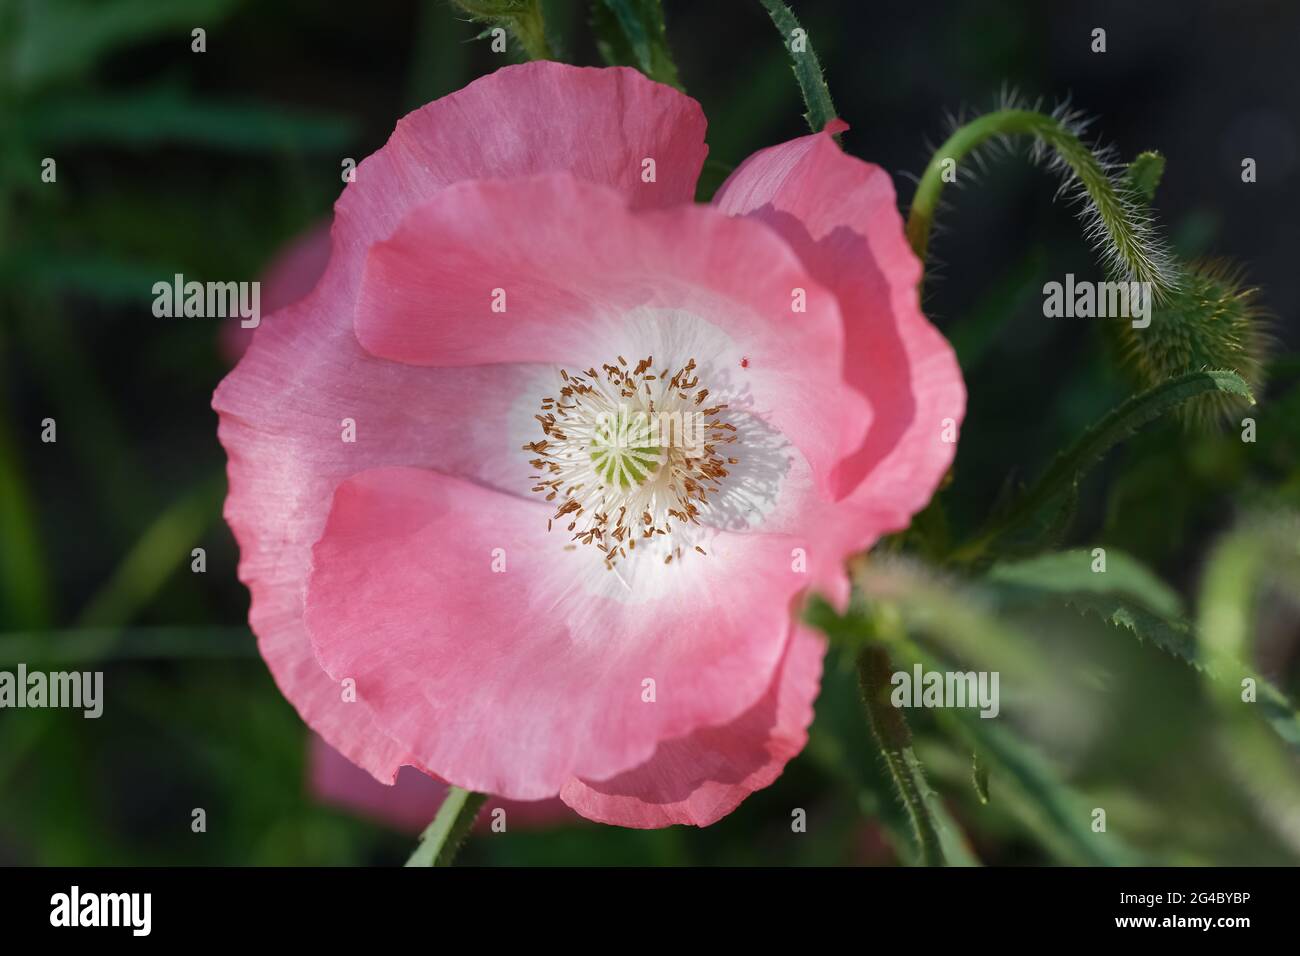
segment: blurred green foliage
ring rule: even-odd
[[[0,715],[0,864],[397,864],[408,858],[415,841],[314,801],[305,786],[306,731],[256,655],[231,539],[219,520],[222,460],[207,397],[225,369],[211,324],[151,322],[148,290],[159,275],[256,276],[283,242],[326,214],[339,188],[338,158],[373,151],[404,110],[454,89],[495,64],[472,45],[482,29],[439,1],[381,13],[353,47],[349,17],[308,4],[256,5],[230,0],[3,0],[0,4],[0,376],[0,669],[23,663],[105,668],[105,718],[49,710]],[[1131,395],[1101,337],[1043,330],[1037,295],[1049,262],[1086,255],[1078,236],[1032,244],[1018,258],[989,267],[968,308],[946,320],[972,397],[952,481],[929,510],[855,569],[856,593],[848,615],[811,608],[832,644],[809,746],[778,781],[711,828],[644,832],[580,824],[470,838],[459,860],[477,864],[826,865],[915,862],[918,813],[950,863],[1300,863],[1292,822],[1300,680],[1293,515],[1300,510],[1300,361],[1281,354],[1256,408],[1257,442],[1244,444],[1237,427],[1189,429],[1168,417],[1106,418]],[[574,3],[509,4],[511,16],[545,11],[544,43],[572,60],[628,62],[702,96],[712,125],[702,196],[799,108],[788,53],[755,2],[756,37],[745,77],[710,76],[708,39],[675,32],[671,2],[664,31],[657,4],[601,0],[591,10]],[[1000,670],[1004,713],[994,721],[957,709],[909,712],[910,756],[923,771],[914,805],[901,804],[863,713],[856,662],[865,647],[884,649],[896,668]],[[990,82],[1029,59],[1023,21],[1015,19],[949,58]],[[845,58],[830,17],[808,3],[797,10],[828,67]],[[982,532],[1028,500],[1054,512],[1030,538]],[[1024,355],[1071,349],[1070,373],[1041,393]],[[1181,255],[1203,252],[1215,222],[1193,209],[1173,232]],[[277,52],[294,43],[331,62],[301,84]],[[1099,421],[1103,440],[1053,468],[1050,456]],[[1061,479],[1048,493],[1023,495],[1006,449],[1022,471]],[[1235,691],[1247,672],[1260,680],[1259,705],[1244,710]],[[1164,165],[1142,160],[1141,190],[1155,194]],[[190,547],[208,550],[207,574],[187,573]],[[41,444],[37,422],[58,419],[59,443]],[[43,158],[57,158],[59,189],[40,181]],[[204,27],[210,53],[191,53],[191,29]],[[208,833],[190,832],[192,808],[207,809]],[[791,808],[807,810],[807,833],[791,832]],[[1106,549],[1106,573],[1093,572],[1094,548]],[[1107,809],[1106,832],[1091,827],[1096,807]],[[389,49],[399,36],[410,43],[406,61]],[[909,136],[934,129],[926,116]]]

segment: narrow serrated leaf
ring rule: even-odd
[[[678,89],[682,88],[668,44],[665,20],[660,0],[593,0],[593,24],[598,35],[602,56],[611,64],[634,65],[650,78]]]

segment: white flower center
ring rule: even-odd
[[[703,406],[710,390],[700,387],[693,358],[674,372],[655,370],[653,356],[644,358],[633,367],[620,355],[616,363],[574,374],[562,369],[559,396],[543,398],[537,419],[545,437],[522,446],[536,457],[529,462],[537,471],[533,491],[558,504],[547,529],[560,522],[571,535],[571,542],[593,545],[604,554],[607,569],[638,548],[663,551],[666,565],[683,558],[701,514],[738,459],[721,457],[718,447],[736,442],[736,427],[716,417],[727,405]]]

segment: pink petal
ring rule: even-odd
[[[447,790],[446,784],[409,766],[402,767],[392,787],[382,784],[326,743],[321,737],[312,734],[309,745],[308,762],[308,785],[312,794],[320,801],[405,832],[419,834],[433,818]]]
[[[615,188],[634,208],[668,206],[691,201],[708,148],[702,143],[706,122],[698,102],[629,68],[579,68],[546,60],[503,68],[402,118],[385,146],[356,167],[356,183],[344,191],[335,207],[339,224],[334,248],[349,251],[349,269],[361,269],[367,246],[391,234],[408,211],[450,184],[468,180],[517,178],[547,172],[566,172],[582,180]],[[656,160],[656,182],[642,182],[643,160]]]
[[[701,727],[731,722],[766,692],[787,644],[792,604],[807,578],[791,569],[792,538],[780,535],[719,533],[708,557],[691,554],[685,563],[649,566],[655,575],[627,592],[593,546],[563,551],[564,531],[547,532],[548,507],[440,474],[416,469],[383,469],[364,472],[340,485],[323,535],[314,549],[306,601],[306,622],[320,662],[335,679],[351,678],[380,725],[427,769],[462,787],[523,800],[554,796],[571,777],[602,780],[647,761],[662,740],[684,736]],[[655,681],[655,701],[643,701],[646,678]],[[493,572],[494,559],[504,556],[506,571]]]
[[[408,766],[402,768],[394,786],[385,786],[337,752],[318,736],[311,735],[308,754],[310,791],[321,802],[356,814],[413,835],[421,833],[434,818],[447,792],[447,784]],[[490,798],[476,820],[476,829],[489,832],[495,809],[504,809],[507,833],[517,828],[539,829],[577,820],[572,811],[557,799],[538,801],[512,801]]]
[[[926,506],[952,461],[957,444],[941,440],[946,418],[959,428],[965,409],[965,388],[952,347],[922,315],[916,291],[922,268],[907,243],[890,178],[882,169],[843,154],[830,135],[848,127],[836,120],[822,133],[803,137],[754,153],[730,176],[714,200],[726,213],[760,219],[781,234],[800,255],[810,272],[838,295],[847,333],[843,375],[868,398],[872,411],[871,427],[861,447],[839,468],[839,492],[848,495],[855,521],[842,511],[834,521],[858,550],[870,546],[879,535],[906,527],[914,513]]]
[[[843,455],[859,446],[867,423],[862,399],[839,376],[844,335],[835,297],[821,287],[775,233],[759,224],[728,217],[707,206],[683,205],[664,210],[632,212],[615,192],[561,174],[523,180],[465,182],[449,188],[412,212],[391,237],[370,252],[358,304],[356,328],[361,345],[378,356],[416,365],[541,362],[579,369],[644,357],[630,350],[629,315],[640,310],[675,310],[703,318],[727,338],[719,353],[696,356],[733,381],[743,381],[752,410],[800,448],[818,476],[827,479]],[[505,292],[505,312],[492,312],[495,289]],[[794,312],[797,290],[802,290],[804,311]],[[720,391],[712,377],[700,374],[716,396]]]
[[[561,789],[561,799],[584,816],[605,823],[634,828],[654,828],[677,824],[708,826],[732,811],[751,793],[770,785],[805,744],[820,680],[825,640],[815,633],[796,625],[782,662],[769,690],[750,709],[726,725],[702,728],[689,735],[661,743],[651,759],[643,765],[602,782],[572,779]]]
[[[310,293],[324,272],[330,256],[330,228],[328,222],[316,225],[295,237],[286,247],[276,254],[260,281],[260,313],[264,318],[300,300]],[[229,364],[235,364],[247,349],[257,329],[244,327],[241,317],[235,316],[223,321],[220,333],[221,352]]]
[[[365,702],[349,703],[316,662],[302,623],[302,595],[311,545],[321,533],[335,486],[342,478],[375,464],[408,464],[493,471],[498,467],[480,430],[461,420],[466,441],[441,441],[428,422],[443,419],[437,388],[449,395],[473,384],[462,378],[379,361],[359,348],[353,332],[353,310],[366,250],[389,234],[407,211],[462,178],[525,175],[562,169],[621,190],[631,204],[645,207],[689,201],[705,155],[703,115],[694,101],[629,69],[596,70],[541,62],[505,68],[405,117],[384,148],[360,164],[336,206],[330,265],[311,296],[265,320],[240,364],[219,386],[212,402],[220,417],[218,435],[229,456],[230,491],[224,512],[241,548],[240,576],[252,592],[250,623],[280,689],[308,723],[342,753],[388,783],[409,757],[373,724]],[[641,183],[641,159],[657,158],[657,183]],[[341,419],[357,421],[357,444],[340,442]],[[501,369],[461,373],[473,377],[507,373]]]

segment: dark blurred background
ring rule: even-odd
[[[0,284],[0,666],[103,667],[108,701],[98,722],[60,711],[0,712],[0,863],[398,863],[410,852],[412,836],[313,795],[307,733],[255,654],[233,541],[219,517],[224,465],[209,397],[232,359],[215,320],[153,318],[151,285],[174,274],[221,281],[258,279],[283,247],[329,217],[345,156],[359,160],[381,146],[402,114],[504,64],[449,1],[321,4],[314,2],[0,0]],[[1240,262],[1275,316],[1280,355],[1296,348],[1300,241],[1300,8],[1293,2],[827,2],[792,3],[821,59],[839,114],[851,124],[844,148],[893,174],[904,210],[914,181],[949,128],[945,115],[994,107],[1004,87],[1051,107],[1066,98],[1095,119],[1091,132],[1127,158],[1157,148],[1168,164],[1154,207],[1175,248],[1184,256],[1223,255]],[[1131,390],[1090,323],[1042,320],[1041,285],[1066,273],[1100,275],[1054,177],[1031,166],[1021,150],[948,199],[932,249],[941,277],[927,288],[926,312],[958,345],[971,394],[950,509],[958,527],[978,521],[1009,480],[1032,476],[1058,448]],[[778,782],[712,829],[635,833],[564,820],[472,841],[462,858],[475,863],[891,863],[898,857],[877,817],[894,812],[862,729],[850,681],[832,658],[813,743]],[[1258,487],[1299,505],[1295,397],[1277,412],[1260,411],[1262,440],[1249,463],[1236,436],[1190,436],[1175,425],[1157,427],[1141,451],[1120,449],[1086,486],[1075,539],[1129,549],[1187,594],[1194,589],[1201,551]],[[669,36],[684,86],[708,114],[710,154],[700,198],[751,151],[806,132],[800,95],[778,35],[757,1],[666,2]],[[1164,790],[1194,809],[1182,772],[1147,782],[1141,755],[1108,762],[1071,755],[1071,785],[1152,802],[1126,838],[1159,862],[1278,862],[1280,852],[1220,794],[1203,791],[1204,820],[1172,833],[1160,816]],[[986,862],[1079,862],[1022,806],[986,808],[961,793],[967,770],[937,735],[930,754],[938,784]],[[599,64],[584,2],[546,4],[562,59]],[[1195,681],[1183,671],[1126,647],[1110,663],[1151,670],[1155,683]],[[1294,680],[1293,624],[1282,627],[1279,681]],[[789,807],[816,807],[808,834],[790,837]],[[1269,397],[1294,385],[1296,363],[1280,363]],[[1258,182],[1241,182],[1242,158],[1258,160]],[[191,573],[191,547],[206,548],[207,571]],[[1089,51],[1094,27],[1107,30],[1107,53]],[[40,441],[44,418],[57,420],[58,443]],[[207,833],[191,832],[194,807],[207,809]],[[206,28],[206,53],[191,52],[192,28]],[[43,158],[57,160],[57,182],[40,181]],[[1143,739],[1142,746],[1196,747],[1187,740]]]

